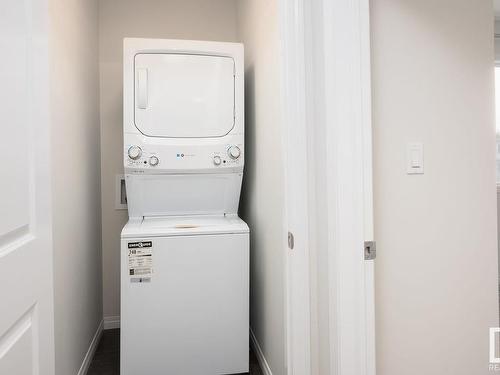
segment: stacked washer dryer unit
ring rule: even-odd
[[[243,45],[234,43],[143,39],[124,39],[124,166],[128,199],[129,221],[123,229],[121,239],[121,375],[214,375],[243,373],[248,371],[249,285],[249,229],[237,215],[243,173],[244,153]]]

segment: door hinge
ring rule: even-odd
[[[289,249],[293,250],[294,246],[294,237],[293,233],[289,232],[288,233],[288,245]]]
[[[367,260],[374,260],[376,257],[376,242],[374,241],[365,241],[364,244],[364,259]]]

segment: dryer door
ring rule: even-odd
[[[153,137],[190,138],[220,137],[229,133],[234,126],[234,59],[227,57],[189,54],[155,53],[142,53],[135,56],[135,124],[139,131],[145,135]]]

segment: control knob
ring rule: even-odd
[[[130,159],[135,160],[136,160],[140,158],[142,154],[142,149],[138,146],[131,146],[128,150],[128,155]]]
[[[159,164],[159,160],[158,157],[154,156],[151,156],[149,160],[149,164],[152,166],[157,166]]]
[[[241,154],[241,151],[239,147],[235,146],[231,146],[228,151],[229,156],[233,159],[235,160],[239,158]]]
[[[214,165],[218,166],[221,165],[221,157],[219,156],[215,156],[214,155],[213,160]]]

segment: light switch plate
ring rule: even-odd
[[[423,147],[423,143],[414,142],[407,145],[407,174],[424,174],[424,162]]]

